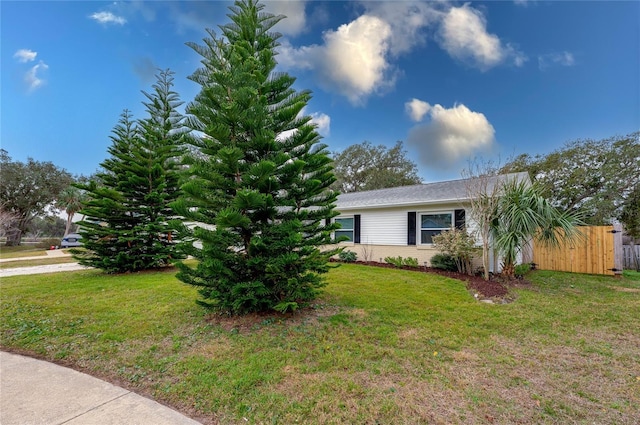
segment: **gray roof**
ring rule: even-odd
[[[432,204],[459,203],[465,202],[468,198],[466,189],[468,179],[454,180],[407,186],[368,191],[339,194],[337,202],[337,210],[390,207]],[[489,187],[493,187],[498,180],[503,181],[510,179],[523,180],[529,180],[528,174],[525,172],[500,175],[492,177],[488,180]]]

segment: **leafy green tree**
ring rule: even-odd
[[[86,218],[79,223],[86,250],[75,250],[74,254],[81,264],[100,268],[108,272],[128,272],[162,267],[174,260],[182,258],[169,223],[175,216],[169,205],[179,198],[179,160],[182,154],[181,146],[185,133],[182,123],[183,119],[176,109],[181,104],[177,94],[172,90],[173,82],[172,71],[159,72],[153,94],[143,93],[149,101],[145,103],[148,117],[135,123],[128,111],[124,112],[111,137],[112,145],[109,149],[110,157],[101,164],[104,171],[97,173],[96,179],[77,187],[87,192],[88,199],[81,212]]]
[[[6,150],[0,149],[0,204],[5,212],[14,218],[11,228],[7,232],[6,246],[20,245],[22,236],[33,219],[38,216],[45,215],[46,211],[51,208],[59,193],[72,182],[72,176],[66,171],[49,162],[40,162],[28,157],[26,163],[12,161]]]
[[[263,6],[252,0],[238,1],[231,8],[230,23],[220,27],[220,38],[210,29],[203,45],[188,43],[202,58],[203,66],[189,78],[201,86],[201,91],[187,108],[190,127],[203,135],[191,142],[196,153],[188,163],[188,182],[182,187],[186,197],[175,205],[176,211],[195,224],[191,231],[187,226],[180,227],[187,240],[185,250],[197,259],[197,267],[181,264],[178,279],[200,288],[201,304],[233,314],[273,310],[282,312],[295,310],[316,297],[319,289],[326,284],[321,275],[328,270],[328,258],[340,251],[331,247],[334,225],[325,225],[325,219],[335,216],[334,207],[337,194],[328,188],[335,180],[329,155],[308,115],[298,116],[311,97],[308,91],[297,92],[293,87],[295,79],[284,73],[275,72],[275,52],[279,35],[269,32],[282,17],[263,12]]]
[[[48,216],[34,218],[29,225],[26,231],[27,237],[30,235],[36,238],[44,237],[57,238],[63,237],[65,230],[65,220],[57,216],[51,215],[46,215]]]
[[[418,170],[415,163],[409,159],[401,141],[397,142],[391,149],[383,145],[372,146],[370,142],[365,142],[350,146],[342,152],[333,154],[334,170],[337,180],[332,187],[342,193],[363,191],[417,184],[423,183],[417,174]]]
[[[574,213],[561,211],[552,205],[550,201],[543,196],[540,187],[536,184],[529,184],[528,182],[509,179],[503,183],[491,229],[496,248],[503,257],[503,274],[510,278],[514,277],[517,255],[528,241],[534,238],[545,246],[557,246],[564,240],[573,240],[582,236],[577,226],[583,223]]]
[[[555,206],[562,210],[579,211],[587,224],[598,225],[609,224],[620,214],[623,202],[640,178],[640,131],[621,137],[617,136],[601,140],[579,140],[567,143],[560,149],[546,155],[532,157],[527,154],[520,155],[503,167],[502,172],[528,171],[532,179],[540,184],[542,195],[549,198]]]
[[[640,183],[636,181],[636,185],[624,202],[620,217],[620,220],[624,225],[625,230],[628,235],[635,239],[640,239]]]
[[[631,238],[631,244],[633,247],[639,238],[640,240],[640,183],[636,183],[634,189],[627,198],[624,203],[620,217],[620,220],[623,224],[626,232]],[[640,271],[640,259],[635,254],[636,250],[632,250],[635,261],[637,271]]]

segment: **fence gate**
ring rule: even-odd
[[[562,243],[558,248],[546,247],[534,240],[533,261],[538,269],[547,270],[564,271],[578,273],[613,275],[622,273],[622,234],[620,225],[614,226],[584,226],[578,227],[585,237],[573,242]]]

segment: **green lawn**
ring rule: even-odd
[[[0,259],[17,258],[35,256],[46,256],[46,250],[32,245],[7,246],[0,245]]]
[[[47,265],[69,263],[77,262],[74,258],[69,256],[67,257],[44,257],[41,259],[24,260],[20,260],[5,262],[0,263],[0,269],[7,269],[21,267],[30,267],[34,266]]]
[[[633,424],[640,414],[640,274],[626,273],[623,279],[538,271],[529,276],[534,285],[514,289],[515,301],[501,306],[476,302],[461,282],[414,272],[344,264],[329,274],[330,284],[314,308],[289,318],[256,315],[239,319],[209,315],[195,303],[196,291],[176,280],[173,271],[110,276],[95,271],[3,278],[0,283],[0,332],[2,347],[61,362],[149,395],[206,423],[416,424],[421,423],[483,424],[488,423],[564,423]]]

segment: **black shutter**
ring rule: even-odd
[[[456,209],[454,213],[454,217],[455,227],[459,229],[463,229],[465,226],[465,210],[463,209]]]
[[[407,244],[410,245],[416,245],[416,212],[408,212],[408,223]]]
[[[359,245],[361,238],[361,230],[360,232],[361,226],[361,215],[357,214],[359,215],[354,215],[354,243],[358,243]]]
[[[326,218],[325,221],[325,226],[329,226],[331,224],[331,220],[330,218]]]

